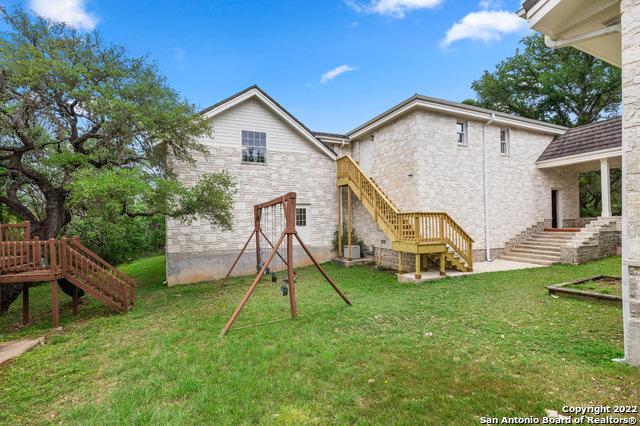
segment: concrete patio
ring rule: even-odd
[[[403,283],[419,283],[447,278],[450,277],[455,277],[492,272],[508,271],[515,270],[546,267],[545,265],[512,261],[501,259],[497,259],[490,262],[478,262],[474,263],[474,270],[471,272],[448,271],[446,276],[439,275],[439,272],[435,267],[428,271],[422,271],[422,279],[416,279],[414,271],[398,275],[398,282]]]

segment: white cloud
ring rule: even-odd
[[[369,13],[377,13],[383,15],[391,16],[395,18],[404,18],[407,11],[420,9],[433,8],[441,4],[443,0],[371,0],[366,5],[356,0],[345,0],[346,4],[358,12]]]
[[[338,67],[323,74],[322,79],[321,77],[320,83],[325,84],[331,80],[344,73],[356,70],[356,67],[354,67],[347,65],[342,65]]]
[[[481,0],[479,4],[479,7],[484,10],[501,8],[500,7],[502,6],[502,1],[500,0]]]
[[[98,24],[98,18],[86,11],[85,4],[85,0],[30,0],[29,6],[34,12],[43,17],[58,22],[63,22],[71,26],[79,29],[92,30]]]
[[[476,41],[488,42],[500,40],[504,34],[512,33],[525,30],[527,27],[526,21],[520,18],[514,13],[506,11],[490,11],[485,10],[470,13],[456,23],[448,30],[444,39],[442,40],[441,44],[444,48],[457,41],[465,39],[470,39]]]

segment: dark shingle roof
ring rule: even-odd
[[[314,131],[313,134],[317,137],[328,137],[349,140],[348,136],[347,136],[343,134],[332,133],[326,132],[318,132]]]
[[[525,11],[529,11],[539,0],[525,0],[522,6]]]
[[[614,148],[622,146],[622,123],[621,118],[614,118],[570,129],[563,135],[555,138],[547,147],[539,158],[538,162],[555,159],[568,156]]]

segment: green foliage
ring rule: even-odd
[[[356,233],[355,228],[352,228],[351,237],[352,245],[360,246],[361,252],[365,244],[361,237]],[[337,225],[333,235],[332,244],[332,248],[335,253],[341,255],[338,249],[338,228]],[[343,225],[342,236],[342,242],[343,246],[347,244],[347,231],[348,229],[346,225]]]
[[[570,127],[594,122],[602,118],[619,115],[621,99],[621,73],[620,69],[574,48],[553,49],[545,46],[543,34],[536,34],[522,38],[523,51],[517,50],[515,55],[499,63],[493,72],[485,71],[481,78],[471,84],[478,98],[464,101],[466,103],[517,115]]]
[[[118,264],[129,261],[140,256],[145,256],[162,253],[165,245],[165,216],[137,217],[116,216],[113,220],[108,220],[103,216],[95,216],[89,215],[85,219],[77,218],[72,221],[65,232],[69,235],[79,236],[84,245],[112,264]]]
[[[205,156],[209,153],[197,139],[211,132],[210,124],[198,111],[196,106],[182,99],[158,72],[157,65],[144,57],[129,57],[124,47],[106,44],[96,32],[82,33],[65,25],[29,15],[20,9],[10,12],[0,6],[0,15],[7,29],[0,36],[0,171],[4,184],[0,190],[0,202],[18,216],[31,221],[34,232],[44,238],[55,236],[73,220],[99,224],[105,221],[117,222],[123,217],[169,216],[187,220],[203,219],[223,228],[230,227],[233,187],[233,181],[226,172],[207,174],[194,186],[186,186],[175,179],[174,166],[177,162],[194,162],[196,156]],[[78,229],[86,228],[75,223]]]
[[[601,195],[601,176],[600,171],[592,171],[588,172],[579,173],[580,209],[581,217],[596,217],[600,216],[602,210]],[[622,214],[622,170],[618,168],[610,169],[611,199],[611,208],[613,216],[618,216]]]
[[[211,133],[210,123],[198,112],[197,107],[181,97],[158,71],[157,65],[146,57],[130,57],[123,47],[105,43],[97,32],[83,33],[63,24],[32,16],[20,9],[8,10],[0,5],[0,18],[3,22],[0,40],[0,212],[5,218],[7,209],[14,217],[30,221],[33,234],[43,238],[57,237],[65,230],[77,233],[97,252],[114,261],[125,259],[140,253],[155,252],[163,239],[162,223],[165,216],[187,220],[198,219],[208,220],[214,227],[228,228],[231,223],[233,181],[226,172],[206,174],[196,185],[188,186],[177,180],[174,168],[177,163],[188,164],[209,154],[198,139]]]

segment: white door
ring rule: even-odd
[[[311,212],[311,206],[308,204],[298,204],[296,207],[296,230],[305,244],[310,246],[311,242],[310,222],[311,218],[310,214]]]
[[[372,150],[373,144],[371,140],[367,139],[359,142],[359,165],[367,175],[371,175],[371,166]]]

